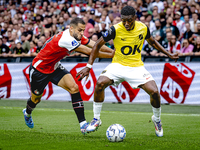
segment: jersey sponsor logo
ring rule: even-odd
[[[176,104],[184,103],[186,97],[189,90],[191,84],[194,78],[195,74],[195,72],[188,67],[183,63],[178,64],[174,64],[166,63],[164,67],[162,83],[161,84],[160,93],[163,98],[170,103],[178,103]]]
[[[139,89],[134,89],[125,81],[121,83],[116,87],[114,86],[110,86],[110,88],[116,98],[118,102],[132,102],[134,100],[138,93],[140,89],[138,88]]]
[[[139,53],[141,52],[140,49],[141,43],[138,47],[138,45],[134,45],[134,49],[130,46],[125,46],[121,47],[121,53],[124,55],[135,55],[136,51]]]
[[[12,77],[11,75],[8,67],[7,64],[0,64],[0,98],[9,98],[11,93],[11,87]]]
[[[106,31],[103,36],[106,37],[108,36],[108,31]]]
[[[29,69],[30,65],[28,65],[24,70],[23,68],[23,73],[25,77],[26,85],[29,95],[31,96],[31,89],[30,82],[29,73]],[[48,100],[51,95],[52,97],[53,92],[53,86],[51,82],[49,82],[45,89],[44,89],[42,97],[47,100],[47,98]],[[37,89],[33,92],[38,95],[37,93],[39,92]]]
[[[73,41],[72,42],[72,46],[77,46],[78,44],[79,43],[75,40]]]
[[[75,80],[75,81],[79,87],[79,89],[81,96],[84,102],[85,101],[89,101],[91,99],[94,92],[95,87],[97,80],[94,72],[92,68],[91,69],[89,73],[89,76],[87,80],[84,80],[87,78],[85,78],[80,81],[79,82],[77,77],[76,79],[76,74],[86,66],[86,63],[80,63],[76,65],[70,72],[74,78]]]

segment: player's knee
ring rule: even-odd
[[[105,88],[105,84],[101,81],[97,81],[96,85],[95,90],[100,91],[104,90]]]
[[[79,89],[77,84],[74,84],[69,90],[70,93],[73,94],[74,94],[79,92]]]
[[[156,89],[154,90],[152,90],[150,94],[153,99],[157,101],[161,100],[160,99],[160,95],[158,90]]]

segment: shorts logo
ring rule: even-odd
[[[75,39],[73,42],[72,40],[72,46],[74,46],[78,45],[78,43]]]
[[[101,74],[103,74],[108,70],[103,70]]]
[[[106,31],[103,36],[106,37],[108,36],[108,31]]]
[[[33,92],[37,95],[39,95],[40,94],[38,90],[37,89]]]
[[[196,73],[183,63],[178,64],[174,64],[166,63],[164,67],[163,77],[161,85],[160,93],[163,98],[170,103],[175,103],[179,104],[180,103],[184,103],[186,97],[189,90],[191,84]]]

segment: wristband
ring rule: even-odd
[[[92,66],[92,65],[87,63],[86,67],[90,68],[91,70]]]

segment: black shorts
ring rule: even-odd
[[[51,82],[56,85],[58,85],[59,81],[61,80],[63,76],[70,73],[70,72],[65,69],[62,65],[58,65],[60,66],[52,73],[50,74],[44,74],[35,69],[32,65],[31,63],[29,70],[29,73],[31,89],[32,93],[34,93],[36,95],[41,95],[43,92],[46,86],[49,82]]]

